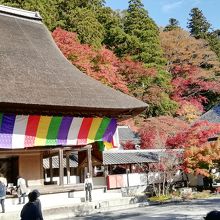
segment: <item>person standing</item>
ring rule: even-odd
[[[37,206],[36,201],[38,197],[36,192],[30,192],[28,195],[28,199],[29,199],[28,203],[25,204],[22,209],[20,214],[21,220],[41,220],[43,219],[38,207]]]
[[[0,200],[2,211],[2,213],[5,213],[5,205],[6,191],[6,187],[5,183],[1,180],[0,181]]]
[[[0,175],[0,181],[2,181],[7,188],[7,180],[1,172]]]
[[[84,189],[86,193],[86,201],[87,201],[91,202],[92,200],[92,194],[91,196],[93,187],[93,182],[92,178],[91,178],[89,173],[88,172],[84,182]]]
[[[23,204],[25,204],[25,197],[28,192],[28,189],[26,184],[26,180],[20,176],[18,176],[17,185],[17,190],[19,201],[18,205],[19,203],[20,205],[22,201],[21,201],[23,197]]]
[[[37,197],[37,198],[34,202],[38,209],[39,210],[40,220],[44,220],[43,219],[42,211],[41,202],[39,198],[40,196],[40,192],[36,189],[35,188],[32,192],[32,194],[37,194],[33,196]]]

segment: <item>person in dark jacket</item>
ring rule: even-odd
[[[29,202],[24,205],[22,209],[20,214],[21,220],[42,220],[42,214],[39,210],[39,208],[36,203],[35,203],[38,197],[36,192],[30,192],[28,195]]]
[[[206,215],[207,216],[203,218],[206,220],[220,220],[220,211],[214,210],[212,211],[211,211]]]
[[[5,205],[6,191],[6,186],[3,181],[0,180],[0,200],[2,211],[2,213],[5,213]]]
[[[84,189],[86,193],[86,201],[87,201],[91,202],[92,200],[92,196],[93,182],[92,178],[90,177],[90,173],[87,173],[87,175],[84,182]]]
[[[38,209],[40,214],[40,220],[43,220],[42,210],[41,206],[41,202],[39,198],[40,196],[40,192],[36,189],[35,189],[31,192],[37,195],[34,195],[38,197],[37,198],[35,201],[36,202],[34,202]]]

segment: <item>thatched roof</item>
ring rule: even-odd
[[[18,9],[9,8],[4,6],[0,6],[0,88],[0,111],[5,112],[10,112],[22,114],[70,115],[79,116],[89,116],[128,117],[135,115],[143,111],[147,106],[147,104],[104,85],[83,73],[71,64],[63,55],[56,45],[52,38],[50,33],[42,22],[38,14],[33,13]]]

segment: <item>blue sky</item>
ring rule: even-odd
[[[186,29],[187,24],[187,20],[189,17],[190,10],[195,7],[198,7],[203,13],[206,18],[212,25],[213,29],[220,29],[220,0],[141,0],[147,10],[151,18],[156,22],[158,26],[164,26],[168,24],[169,18],[175,18],[179,21],[182,28]],[[127,9],[128,5],[128,0],[106,0],[106,5],[114,9]]]

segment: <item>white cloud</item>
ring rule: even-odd
[[[179,7],[183,4],[183,0],[179,0],[179,1],[172,2],[164,4],[162,7],[162,11],[166,12],[166,13]],[[195,0],[197,1],[199,0]]]
[[[193,5],[197,5],[201,3],[201,0],[193,0]]]

